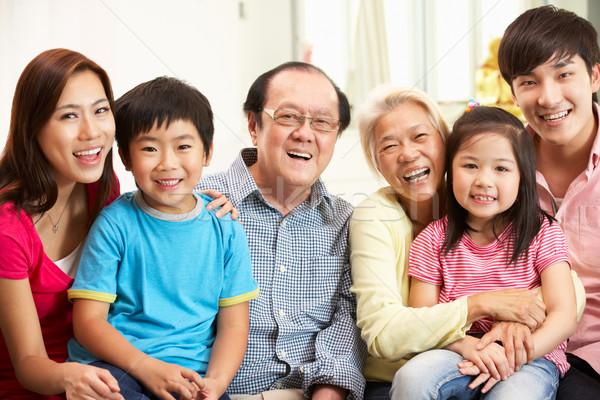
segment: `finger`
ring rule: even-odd
[[[239,216],[239,212],[238,212],[237,208],[233,207],[233,209],[231,211],[231,219],[233,220],[237,220]]]
[[[233,206],[231,202],[228,201],[223,204],[222,205],[220,209],[215,213],[216,217],[219,218],[225,215],[230,212],[233,208]]]
[[[470,362],[465,362],[463,363],[458,363],[459,371],[462,375],[474,376],[480,374],[481,372],[478,367],[474,364]]]
[[[104,383],[109,390],[109,391],[114,392],[119,392],[120,388],[117,381],[108,370],[99,368],[101,369],[99,369],[98,377],[100,378],[100,382]],[[95,382],[93,383],[98,383],[99,385],[99,382]]]
[[[482,373],[489,373],[489,371],[486,365],[481,358],[482,357],[475,357],[473,358],[475,359],[471,360],[477,367],[481,372]]]
[[[205,383],[201,376],[196,372],[188,369],[184,369],[183,371],[182,369],[182,376],[187,379],[190,383],[191,384],[195,384],[195,386],[198,390],[202,391],[205,387]]]
[[[505,353],[508,363],[508,367],[509,369],[514,371],[515,367],[515,342],[521,343],[517,340],[512,340],[515,338],[510,336],[512,335],[506,335],[510,338],[504,342],[503,341],[503,345]]]
[[[492,377],[486,382],[486,383],[484,387],[482,388],[481,392],[484,393],[485,393],[491,389],[498,381]]]
[[[475,389],[476,388],[489,379],[490,379],[490,375],[486,373],[483,373],[479,375],[467,386],[471,389]]]
[[[487,368],[489,374],[493,377],[499,380],[501,379],[500,373],[499,372],[494,361],[491,357],[485,357],[484,356],[483,361]]]
[[[488,345],[495,342],[495,341],[499,339],[493,327],[492,330],[491,330],[482,336],[479,340],[476,346],[476,350],[481,350],[487,346]]]

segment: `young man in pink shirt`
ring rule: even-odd
[[[506,30],[500,45],[498,56],[500,71],[511,87],[514,101],[521,109],[528,123],[527,128],[535,142],[538,191],[542,208],[558,220],[567,237],[572,265],[586,289],[586,307],[576,333],[570,339],[567,351],[571,369],[560,382],[557,399],[597,399],[600,389],[600,248],[597,241],[600,236],[600,140],[598,118],[600,114],[596,93],[600,86],[600,54],[596,31],[589,22],[573,13],[550,5],[528,10],[516,19]]]

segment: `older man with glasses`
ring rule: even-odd
[[[243,149],[228,171],[203,178],[197,189],[212,188],[224,193],[238,210],[248,237],[253,265],[253,273],[260,286],[260,296],[250,303],[250,328],[248,346],[242,366],[227,391],[233,399],[340,399],[362,399],[364,381],[361,370],[367,352],[355,323],[355,299],[350,290],[351,282],[348,255],[348,222],[353,210],[350,204],[328,192],[320,177],[331,160],[337,138],[350,122],[350,111],[347,97],[322,70],[310,64],[290,61],[259,76],[250,88],[244,107],[248,122],[248,127],[254,147]]]

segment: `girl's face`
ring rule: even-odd
[[[393,110],[387,113],[375,127],[375,146],[374,151],[379,172],[396,191],[399,195],[408,200],[417,201],[431,200],[436,194],[444,177],[445,147],[441,136],[431,123],[424,108],[411,102],[407,102],[398,106]]]
[[[69,184],[73,182],[90,183],[97,181],[101,176],[107,154],[112,148],[115,132],[115,121],[103,86],[97,75],[91,71],[81,71],[73,74],[68,80],[59,99],[54,112],[38,134],[37,138],[40,148],[47,159],[58,184]]]
[[[462,144],[452,161],[452,180],[454,196],[458,202],[468,213],[467,222],[472,228],[479,230],[485,227],[496,216],[509,209],[515,202],[518,194],[520,179],[520,173],[514,152],[510,143],[506,138],[493,132],[485,132],[475,136]]]

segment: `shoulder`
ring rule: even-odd
[[[378,190],[370,195],[357,206],[352,217],[352,219],[357,221],[368,220],[375,218],[382,221],[401,220],[406,218],[406,214],[403,207],[398,201],[391,187],[386,187]]]
[[[217,190],[224,194],[228,187],[227,172],[221,172],[202,176],[197,186],[196,187],[196,191],[201,191],[209,189]]]
[[[29,232],[34,229],[33,222],[29,214],[24,210],[17,211],[13,203],[5,203],[0,206],[0,236],[12,235],[24,232]]]

